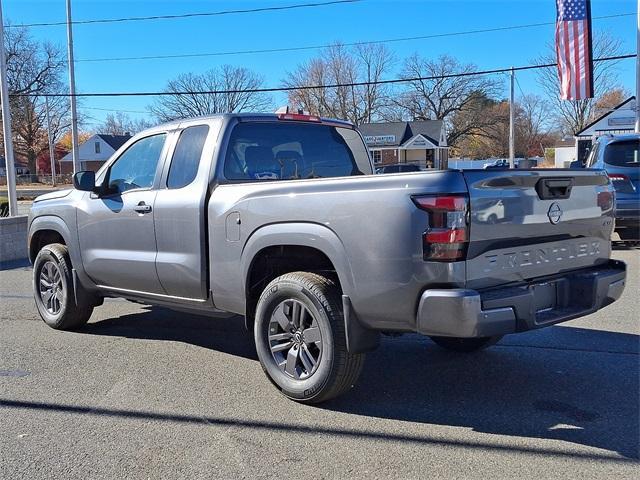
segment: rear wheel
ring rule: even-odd
[[[283,394],[294,400],[305,403],[319,403],[336,397],[348,390],[356,381],[361,371],[365,356],[361,354],[353,355],[347,351],[340,291],[331,280],[316,274],[304,272],[294,272],[278,277],[267,286],[258,301],[255,318],[254,332],[257,352],[263,369],[268,377]]]
[[[72,269],[67,247],[61,244],[49,244],[40,250],[34,262],[33,275],[33,284],[35,303],[41,317],[51,328],[63,330],[70,330],[78,328],[86,323],[89,319],[93,310],[93,303],[89,302],[89,297],[79,284],[74,294]]]
[[[473,338],[446,337],[436,336],[430,336],[432,341],[442,348],[457,352],[469,353],[487,348],[497,343],[503,336],[497,336]]]

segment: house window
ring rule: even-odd
[[[96,154],[100,154],[101,150],[100,149],[100,142],[95,142],[94,145],[95,152]]]
[[[371,153],[374,164],[375,165],[382,163],[382,154],[381,150],[372,150]]]

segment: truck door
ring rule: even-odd
[[[164,150],[166,133],[157,133],[140,139],[126,149],[105,173],[103,184],[108,186],[108,191],[100,195],[87,192],[78,208],[78,234],[84,268],[96,284],[113,288],[159,294],[165,293],[159,281],[155,267],[155,259],[157,252],[154,224],[154,212],[161,161]]]
[[[156,269],[161,283],[168,295],[197,300],[205,300],[208,295],[206,209],[206,203],[215,139],[219,129],[213,125],[191,124],[180,132],[174,151],[166,163],[155,203],[155,223],[158,252],[156,260]]]

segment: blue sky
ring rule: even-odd
[[[337,41],[352,42],[434,34],[555,21],[555,0],[522,1],[518,0],[468,1],[450,0],[396,1],[364,0],[357,3],[284,11],[169,20],[85,25],[74,25],[75,60],[92,58],[211,52],[326,44]],[[135,91],[162,90],[168,80],[182,72],[201,72],[224,63],[248,67],[264,76],[266,86],[278,86],[291,70],[317,52],[308,51],[197,58],[118,62],[78,62],[76,66],[76,83],[78,92]],[[553,25],[525,29],[392,43],[388,45],[399,60],[415,52],[428,57],[449,54],[464,62],[472,62],[482,69],[526,65],[547,49],[546,43],[553,41]],[[215,1],[178,1],[156,0],[118,1],[72,0],[74,20],[189,13],[309,3],[313,0]],[[5,21],[15,24],[65,20],[65,0],[4,0],[3,5]],[[149,98],[113,97],[82,99],[83,112],[97,123],[109,112],[100,109],[144,111],[153,100]],[[623,41],[623,53],[635,53],[635,16],[593,21],[595,31],[606,30]],[[592,17],[636,12],[635,0],[592,0]],[[32,27],[33,37],[66,47],[66,30],[64,26]],[[635,87],[635,64],[632,59],[621,62],[619,69],[620,84],[632,92]],[[525,93],[538,93],[534,72],[518,73],[519,84]],[[286,104],[284,95],[276,94],[274,104]],[[145,117],[143,113],[129,113],[133,117]]]

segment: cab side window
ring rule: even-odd
[[[170,189],[177,189],[188,185],[193,182],[197,174],[202,152],[209,129],[208,125],[199,125],[197,126],[189,127],[182,131],[179,138],[172,158],[167,180],[167,187]]]
[[[122,193],[128,190],[146,188],[152,187],[161,153],[165,142],[166,134],[163,133],[143,138],[131,145],[115,162],[110,169],[108,185],[110,190],[117,193]]]

